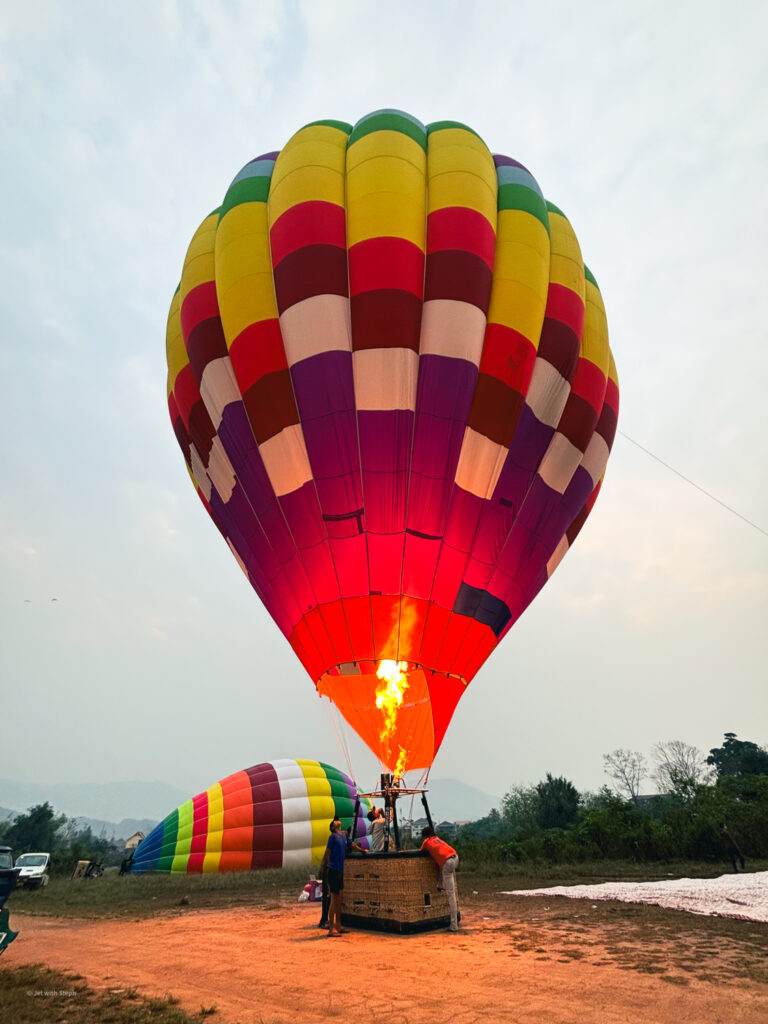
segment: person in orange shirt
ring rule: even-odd
[[[434,830],[426,826],[422,831],[422,837],[423,841],[420,849],[427,851],[437,865],[439,872],[439,888],[445,891],[450,911],[450,922],[449,931],[458,933],[458,916],[457,895],[455,875],[459,860],[457,853],[450,845],[435,835]]]

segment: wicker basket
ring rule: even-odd
[[[437,889],[438,873],[435,863],[425,851],[401,851],[348,857],[345,865],[342,910],[342,922],[347,925],[404,933],[434,929],[449,926],[450,914],[446,895]]]

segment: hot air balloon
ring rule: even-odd
[[[354,125],[320,120],[297,131],[280,152],[265,153],[244,166],[192,239],[169,315],[167,338],[169,412],[194,485],[238,563],[316,685],[390,771],[430,767],[466,686],[555,570],[583,525],[599,491],[617,423],[618,388],[601,295],[568,221],[520,162],[491,152],[471,128],[446,120],[425,126],[409,114],[387,109],[370,114]]]
[[[269,868],[308,866],[321,860],[328,838],[330,820],[339,816],[344,829],[352,825],[358,796],[354,783],[343,773],[330,765],[310,760],[283,759],[260,764],[228,776],[174,810],[137,847],[130,868],[132,873],[170,872],[188,874],[241,871]],[[365,813],[371,806],[367,799],[361,798],[358,806],[357,843],[368,850]]]

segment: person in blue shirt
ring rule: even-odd
[[[366,852],[357,843],[353,843],[348,835],[342,831],[341,822],[335,818],[330,825],[331,834],[328,841],[322,864],[323,868],[327,868],[328,886],[330,890],[330,904],[328,916],[328,934],[331,938],[345,933],[349,930],[341,926],[341,911],[344,882],[343,878],[345,861],[348,850],[353,848],[362,852]]]
[[[325,858],[328,864],[328,882],[331,895],[328,920],[329,924],[328,937],[335,937],[344,933],[348,930],[341,927],[341,908],[343,888],[343,876],[347,847],[346,837],[342,831],[340,822],[334,821],[331,825],[331,830],[326,849]]]
[[[327,850],[322,859],[321,866],[322,891],[321,910],[321,918],[317,927],[328,929],[331,891],[328,876],[328,862],[329,858]],[[329,832],[333,832],[334,828],[334,824],[341,825],[339,818],[334,818],[329,825]]]

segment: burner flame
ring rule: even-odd
[[[389,660],[381,660],[376,673],[382,684],[376,688],[375,695],[376,707],[383,712],[383,723],[379,736],[382,743],[389,747],[396,728],[398,711],[402,705],[408,685],[407,677],[408,663]],[[396,777],[401,777],[405,768],[407,753],[401,746],[394,772]]]

